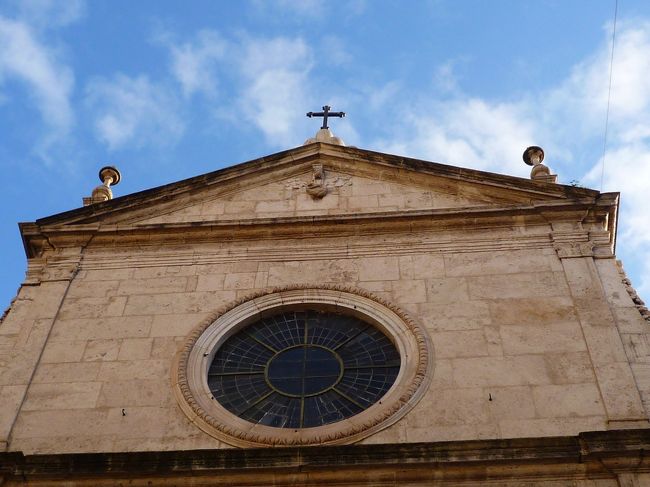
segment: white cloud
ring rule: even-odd
[[[560,183],[583,176],[581,183],[599,189],[611,48],[611,31],[605,31],[601,45],[591,56],[575,66],[565,80],[547,90],[509,101],[492,101],[463,94],[450,82],[451,93],[436,91],[434,95],[406,104],[403,96],[388,99],[393,112],[400,114],[385,139],[374,144],[383,150],[468,167],[527,177],[530,171],[520,160],[525,146],[535,144],[545,147],[548,166],[560,175]],[[650,295],[650,231],[650,212],[646,210],[650,167],[650,22],[628,22],[619,24],[614,61],[606,161],[603,191],[621,191],[618,255],[623,257],[633,282],[642,294]],[[451,73],[443,64],[434,79],[438,89]]]
[[[387,152],[407,154],[426,159],[450,164],[515,175],[525,176],[529,171],[520,159],[523,149],[534,142],[534,126],[528,119],[525,108],[515,103],[493,103],[477,98],[468,98],[431,103],[416,112],[412,108],[399,116],[405,123],[396,138],[391,133],[391,139],[378,142]]]
[[[281,37],[261,38],[242,36],[237,39],[225,39],[217,31],[203,30],[190,42],[180,43],[168,32],[159,33],[155,40],[168,48],[172,58],[171,73],[180,84],[186,98],[194,94],[207,96],[210,109],[217,119],[234,124],[249,123],[258,128],[272,145],[283,147],[301,144],[300,133],[295,129],[302,120],[306,111],[309,88],[309,76],[312,66],[312,50],[302,39]],[[116,133],[109,138],[115,143],[120,140],[122,130],[113,130],[111,119],[107,118],[102,123],[104,138],[109,141],[108,133]],[[219,104],[214,103],[218,83],[223,94]],[[221,100],[232,100],[229,104]]]
[[[73,71],[66,65],[49,49],[41,42],[37,38],[28,25],[22,22],[0,17],[0,83],[9,79],[14,79],[26,84],[34,101],[44,120],[49,126],[51,130],[62,136],[68,131],[74,120],[74,115],[70,102],[70,98],[74,83]]]
[[[195,93],[200,92],[212,97],[216,94],[217,80],[217,63],[224,58],[228,44],[215,32],[210,30],[203,30],[197,34],[195,42],[189,42],[178,45],[170,45],[172,60],[172,73],[181,85],[185,96],[190,96]]]
[[[303,118],[307,106],[309,82],[308,75],[312,66],[312,57],[311,50],[303,40],[279,37],[270,39],[245,39],[241,54],[235,53],[237,65],[243,78],[240,106],[245,118],[260,129],[272,145],[285,147],[298,144],[302,142],[296,128]]]
[[[333,65],[346,65],[352,63],[353,57],[350,53],[344,41],[339,37],[333,35],[329,35],[322,38],[319,44],[319,62],[327,62]]]
[[[162,86],[151,82],[146,76],[130,77],[118,73],[112,79],[98,78],[89,83],[86,90],[86,102],[93,114],[95,130],[98,138],[108,145],[110,149],[117,149],[127,145],[138,147],[149,145],[166,145],[175,143],[184,132],[184,125],[179,114],[179,104],[172,94]]]
[[[637,270],[631,278],[641,294],[650,295],[650,271],[647,257],[650,253],[650,214],[647,210],[647,197],[650,180],[650,87],[648,81],[650,77],[650,22],[635,23],[623,22],[618,32],[614,61],[608,137],[604,171],[601,158],[585,170],[585,179],[591,186],[598,187],[603,173],[603,191],[621,191],[621,210],[619,218],[619,254],[623,256],[628,272],[636,266]],[[609,72],[608,46],[601,49],[601,53],[581,66],[586,74],[582,82],[592,91],[587,91],[578,84],[567,94],[582,100],[586,106],[590,97],[602,107],[602,115],[594,128],[595,132],[604,130],[604,109],[606,105],[607,79],[602,80]],[[585,124],[589,124],[589,116],[594,114],[587,107],[578,115]]]
[[[86,6],[84,0],[17,0],[16,3],[19,17],[35,27],[42,28],[54,28],[66,26],[80,19],[85,14]]]
[[[392,106],[391,100],[398,99],[400,95],[401,85],[395,81],[391,81],[379,87],[370,88],[366,87],[362,89],[363,99],[363,103],[366,103],[369,108],[374,111],[383,111],[386,106]]]
[[[456,75],[454,71],[454,64],[451,60],[437,67],[434,77],[434,84],[436,88],[443,92],[453,92],[457,90],[458,86]]]

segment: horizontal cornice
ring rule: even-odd
[[[347,485],[376,485],[380,478],[417,485],[430,485],[430,481],[478,481],[514,479],[582,479],[613,478],[622,473],[644,473],[650,471],[650,429],[582,433],[576,436],[421,443],[242,449],[61,454],[55,455],[24,455],[20,452],[0,452],[0,475],[7,481],[39,481],[60,479],[79,485],[92,485],[99,480],[129,478],[132,485],[144,485],[152,480],[191,477],[194,485],[263,485],[272,480],[274,485],[319,485],[336,480],[336,476]]]
[[[361,213],[353,214],[203,221],[167,224],[104,224],[100,223],[59,225],[39,223],[21,223],[20,228],[28,258],[38,256],[45,248],[84,247],[91,241],[93,246],[126,246],[142,244],[189,243],[274,238],[323,237],[388,233],[411,233],[415,231],[492,228],[505,226],[544,225],[554,221],[576,222],[606,220],[614,213],[618,204],[618,193],[605,193],[596,198],[586,198],[570,201],[563,200],[533,203],[528,205],[504,206],[497,207],[491,206]],[[608,231],[614,234],[613,221],[607,221]]]

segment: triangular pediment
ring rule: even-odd
[[[143,218],[131,219],[131,224],[160,224],[276,218],[327,215],[349,215],[357,213],[388,212],[411,210],[467,208],[497,205],[510,205],[525,202],[520,199],[500,198],[495,194],[483,194],[470,185],[449,184],[445,180],[434,177],[424,177],[419,181],[382,180],[367,174],[363,175],[353,174],[345,168],[332,169],[325,164],[322,170],[322,184],[313,181],[320,179],[315,173],[319,168],[308,168],[300,173],[274,180],[267,177],[253,181],[233,191],[206,191],[198,197],[198,201],[191,200],[171,206],[162,212],[158,210]]]
[[[595,196],[596,191],[528,180],[389,155],[354,148],[315,143],[197,177],[39,220],[38,224],[61,225],[98,223],[137,226],[237,221],[289,217],[306,217],[401,212],[415,210],[447,209],[460,211],[473,208],[526,206],[537,202],[569,200]]]

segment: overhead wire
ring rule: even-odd
[[[602,193],[604,179],[606,156],[607,144],[608,128],[610,108],[613,73],[613,65],[615,45],[617,20],[618,4],[618,0],[615,0],[614,19],[613,21],[612,38],[609,71],[609,79],[607,103],[604,134],[603,147],[600,184],[600,190]]]

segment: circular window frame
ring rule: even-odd
[[[172,369],[172,384],[176,398],[183,412],[204,432],[230,445],[243,447],[284,446],[355,443],[393,424],[411,410],[423,395],[432,376],[433,360],[427,334],[401,309],[363,290],[347,287],[306,285],[271,289],[254,294],[225,307],[206,320],[191,333],[175,360]],[[253,423],[238,417],[223,407],[213,396],[207,384],[207,372],[217,350],[228,338],[260,318],[285,310],[306,308],[327,310],[355,316],[378,328],[394,343],[400,355],[400,371],[392,386],[380,400],[360,413],[340,421],[317,427],[292,429],[272,427]]]

